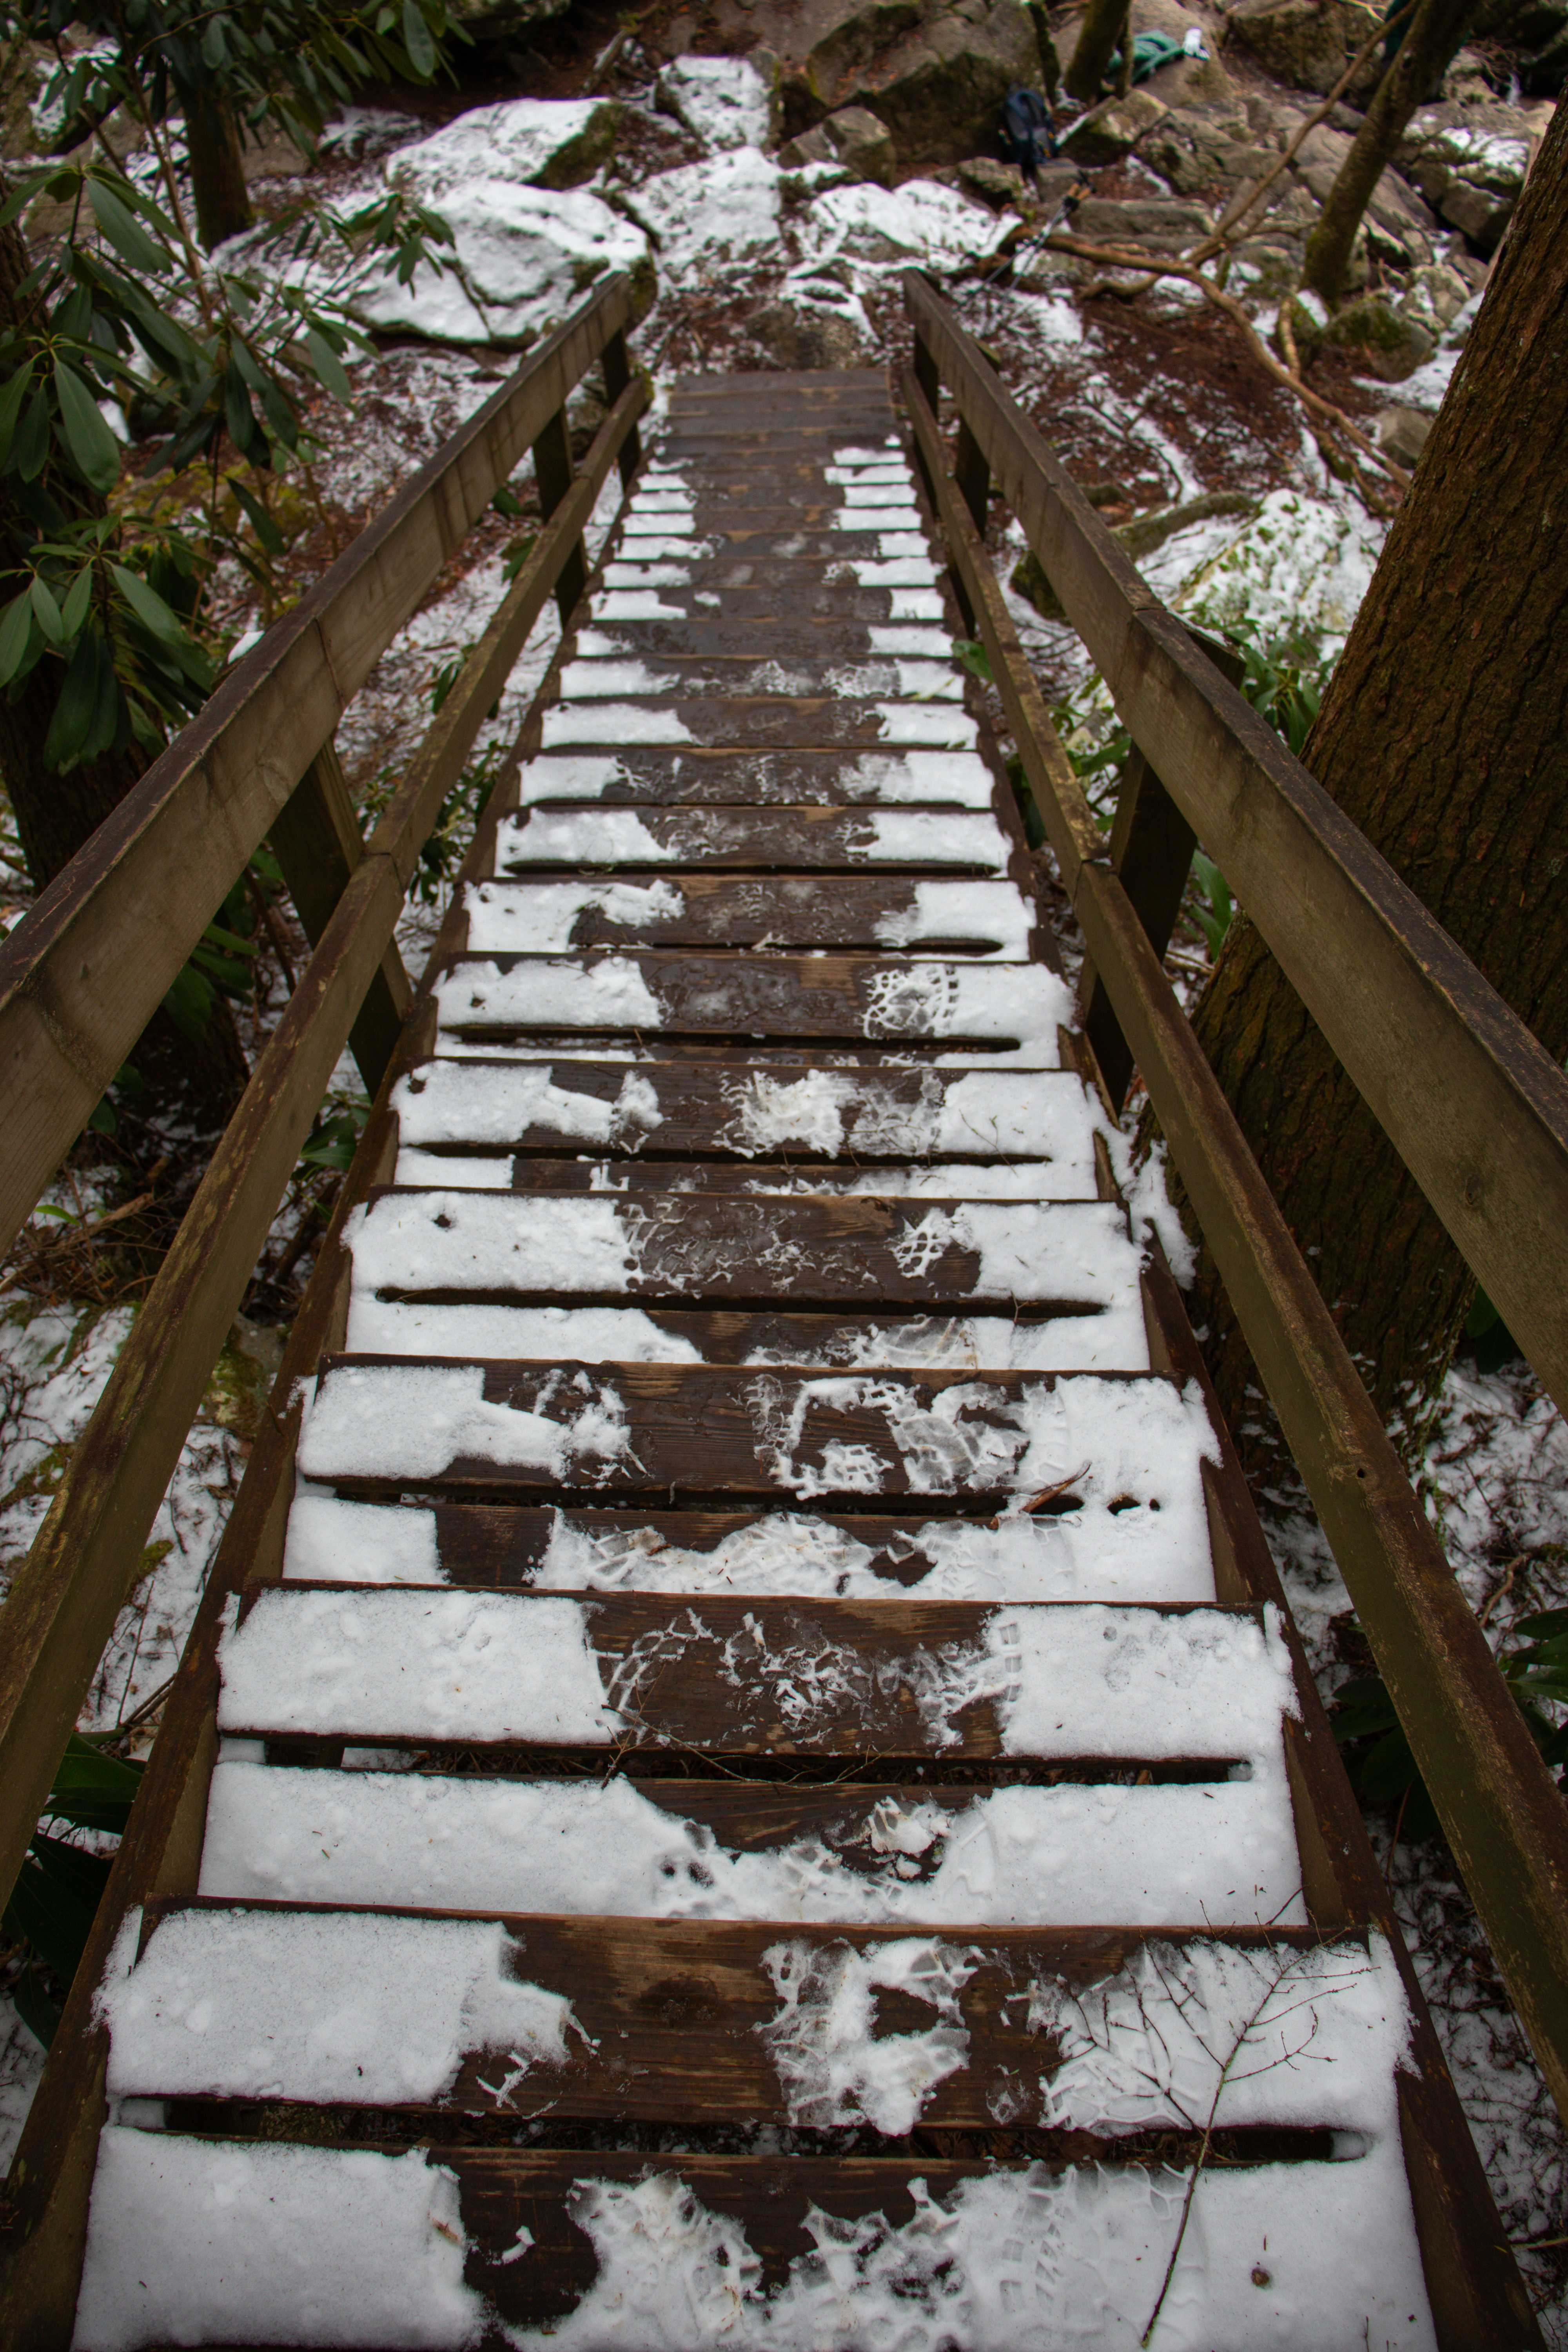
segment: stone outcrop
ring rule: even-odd
[[[793,169],[815,163],[837,163],[852,179],[891,185],[897,172],[898,157],[892,136],[884,122],[863,107],[844,108],[786,143],[779,152],[779,163]]]
[[[1460,231],[1479,253],[1489,257],[1496,248],[1521,187],[1529,161],[1531,123],[1514,109],[1500,103],[1466,107],[1445,102],[1421,110],[1414,118],[1398,152],[1399,162],[1441,219]]]
[[[1348,24],[1339,0],[1240,0],[1227,16],[1227,36],[1281,81],[1325,95],[1343,74],[1348,59]]]
[[[1143,89],[1136,88],[1124,98],[1110,98],[1083,115],[1060,140],[1060,153],[1088,169],[1121,162],[1165,117],[1167,110],[1161,101]]]
[[[1110,245],[1135,243],[1157,252],[1176,253],[1198,242],[1214,229],[1214,218],[1204,206],[1173,199],[1141,199],[1116,201],[1090,196],[1079,203],[1073,215],[1072,233],[1093,244]]]
[[[773,11],[765,28],[779,48],[784,67],[782,92],[786,127],[796,135],[827,116],[853,106],[879,117],[893,138],[900,168],[958,163],[970,154],[998,151],[1000,107],[1010,88],[1042,83],[1042,47],[1025,0],[802,0],[796,7]]]

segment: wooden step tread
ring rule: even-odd
[[[988,1609],[963,1601],[736,1600],[699,1584],[689,1598],[636,1594],[579,1599],[552,1594],[288,1583],[237,1601],[220,1647],[219,1729],[238,1734],[504,1747],[675,1747],[697,1753],[1097,1759],[1142,1768],[1166,1759],[1278,1766],[1283,1717],[1296,1706],[1290,1668],[1276,1612],[1207,1608],[1170,1611],[1072,1603]]]
[[[326,1357],[301,1434],[299,1461],[304,1477],[349,1489],[578,1490],[704,1497],[710,1493],[867,1505],[916,1495],[1016,1509],[1048,1495],[1070,1496],[1115,1471],[1113,1495],[1160,1502],[1167,1486],[1197,1487],[1202,1462],[1218,1451],[1202,1403],[1163,1380],[1141,1375],[995,1375],[897,1370],[828,1375],[632,1362],[575,1367],[567,1362],[423,1362],[397,1358]]]
[[[1215,1597],[1203,1480],[1192,1455],[1173,1444],[1154,1461],[1109,1450],[1069,1487],[1030,1511],[1005,1517],[929,1517],[813,1509],[606,1509],[521,1504],[362,1502],[308,1488],[294,1496],[282,1571],[288,1580],[468,1585],[471,1588],[686,1594],[699,1589],[772,1599],[910,1599],[1010,1603],[1085,1601],[1210,1603]]]
[[[575,1145],[608,1151],[651,1153],[661,1159],[731,1155],[746,1160],[780,1155],[807,1162],[841,1160],[852,1167],[934,1158],[1046,1160],[1073,1174],[1073,1192],[1093,1192],[1095,1114],[1078,1074],[1057,1066],[973,1070],[901,1066],[780,1072],[739,1059],[692,1064],[664,1059],[583,1061],[556,1055],[549,1059],[429,1060],[396,1082],[392,1097],[404,1145],[547,1149]]]
[[[1015,882],[799,872],[823,846],[807,835],[790,851],[777,845],[796,872],[742,875],[674,873],[545,882],[500,881],[468,885],[464,898],[469,953],[565,952],[574,948],[647,944],[668,948],[826,949],[855,953],[900,950],[1025,962],[1040,945],[1037,907]]]
[[[648,810],[599,806],[533,809],[502,822],[497,832],[494,871],[498,877],[521,877],[539,867],[635,866],[665,872],[689,866],[814,872],[869,866],[915,868],[925,874],[999,875],[1005,871],[1016,845],[989,811],[781,807],[773,809],[673,808]]]
[[[495,1156],[465,1149],[432,1150],[405,1146],[400,1149],[393,1183],[405,1189],[454,1188],[537,1192],[634,1194],[674,1189],[688,1194],[800,1195],[1004,1199],[1037,1203],[1098,1197],[1094,1158],[1090,1149],[1078,1169],[1054,1161],[876,1163],[861,1166],[762,1158],[683,1160],[656,1158],[566,1158],[523,1154]]]
[[[526,762],[518,782],[522,805],[599,801],[640,805],[916,805],[984,809],[997,806],[998,780],[977,752],[920,751],[861,752],[851,759],[836,751],[760,749],[741,753],[708,748],[622,745],[599,751],[542,754]]]
[[[798,747],[804,750],[838,747],[973,751],[979,740],[976,723],[956,700],[908,699],[891,686],[884,696],[850,697],[820,691],[811,694],[745,694],[686,698],[674,694],[632,699],[643,690],[634,686],[605,697],[558,702],[542,714],[542,745],[545,751],[588,746]]]

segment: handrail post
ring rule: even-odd
[[[318,947],[352,874],[363,858],[363,843],[345,777],[334,745],[329,742],[311,762],[272,827],[269,838],[310,947]],[[412,988],[395,940],[389,943],[350,1033],[350,1045],[369,1094],[375,1095],[412,1000]]]
[[[606,408],[612,408],[631,382],[631,368],[625,330],[621,329],[607,340],[603,355],[603,369]],[[642,457],[639,431],[635,424],[628,432],[618,455],[617,464],[623,489],[629,491]]]
[[[1143,753],[1134,744],[1123,776],[1110,840],[1110,862],[1157,956],[1163,962],[1176,923],[1196,841],[1195,834]],[[1086,959],[1079,988],[1083,1029],[1093,1048],[1110,1101],[1119,1113],[1125,1100],[1135,1063],[1100,976]],[[1238,686],[1246,666],[1237,650],[1226,642],[1195,629],[1192,634],[1230,685]]]
[[[552,415],[531,447],[542,516],[546,521],[569,492],[574,476],[566,413],[564,404]],[[554,592],[563,627],[587,588],[587,570],[584,551],[580,540],[566,559]]]

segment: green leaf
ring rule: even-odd
[[[177,975],[163,1000],[163,1006],[183,1034],[194,1040],[204,1034],[215,998],[211,984],[188,962]]]
[[[62,608],[62,622],[67,637],[73,641],[80,633],[89,608],[93,581],[92,565],[84,564],[68,592]]]
[[[250,522],[259,542],[268,554],[277,556],[284,551],[286,543],[281,532],[261,502],[237,477],[231,475],[226,478],[239,505]]]
[[[57,772],[68,771],[83,756],[98,706],[99,656],[104,642],[94,630],[79,638],[68,664],[42,753],[45,767]]]
[[[129,267],[143,274],[164,275],[172,266],[171,257],[157,246],[119,196],[90,175],[87,184],[88,198],[100,231]]]
[[[0,687],[8,684],[20,667],[31,635],[33,611],[30,593],[25,590],[8,604],[0,619]]]
[[[79,472],[94,489],[105,496],[116,484],[120,468],[119,446],[85,380],[63,361],[55,359],[54,378],[67,446]]]
[[[63,1982],[68,1985],[79,1965],[110,1865],[106,1859],[87,1854],[62,1840],[37,1833],[34,1838],[3,1915],[7,1934],[25,1940]]]
[[[508,485],[503,484],[496,492],[491,501],[491,508],[504,518],[510,520],[519,517],[522,511],[521,502]]]
[[[0,394],[0,466],[4,464],[10,453],[23,401],[33,382],[33,366],[31,362],[9,378]]]
[[[173,645],[183,644],[186,634],[178,619],[163,599],[145,581],[121,564],[110,562],[110,569],[117,586],[136,617],[155,635]]]
[[[338,354],[316,328],[307,328],[303,339],[319,378],[329,392],[343,404],[352,404],[353,395],[352,386]]]
[[[425,18],[417,0],[404,0],[402,17],[404,42],[411,64],[418,79],[428,79],[436,73],[437,61],[437,51]]]
[[[29,592],[33,613],[44,635],[49,644],[57,648],[64,646],[63,619],[53,593],[40,574],[34,573]]]
[[[15,438],[13,460],[16,471],[24,481],[32,481],[41,473],[48,454],[50,417],[49,402],[41,384],[36,390],[25,411]]]
[[[976,640],[956,639],[952,641],[953,656],[966,672],[981,682],[988,684],[992,682],[992,673],[989,656],[984,645]]]

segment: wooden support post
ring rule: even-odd
[[[984,538],[990,503],[991,470],[967,420],[961,412],[955,453],[954,480],[974,522],[977,532]],[[966,632],[973,639],[976,626],[975,615],[959,570],[952,566],[949,574]]]
[[[603,363],[606,409],[613,407],[631,381],[631,370],[625,332],[622,329],[610,337],[605,347]],[[617,462],[623,488],[629,491],[642,456],[639,433],[635,424],[628,432],[620,450]]]
[[[914,375],[932,415],[941,418],[941,386],[934,359],[930,348],[917,334],[914,344],[913,362]],[[917,441],[913,454],[918,473],[933,511],[937,509],[936,488],[923,451]],[[961,591],[958,593],[961,608],[965,610],[966,625],[971,625]]]
[[[546,520],[568,493],[574,476],[564,405],[552,415],[534,443],[532,452],[542,514]],[[586,559],[580,541],[566,560],[555,588],[556,600],[563,627],[587,587]]]
[[[350,877],[363,856],[363,844],[345,778],[334,747],[329,742],[311,763],[272,827],[269,837],[310,946],[318,946]],[[390,942],[350,1033],[350,1044],[369,1093],[377,1092],[413,995],[395,940]]]
[[[1196,840],[1193,830],[1143,754],[1133,747],[1118,801],[1110,844],[1111,863],[1158,957],[1163,961],[1176,922]],[[1094,1050],[1109,1097],[1119,1111],[1126,1098],[1134,1062],[1101,979],[1086,961],[1080,984],[1084,1030]],[[1241,656],[1225,641],[1194,631],[1205,651],[1231,685],[1238,684],[1245,667]]]

